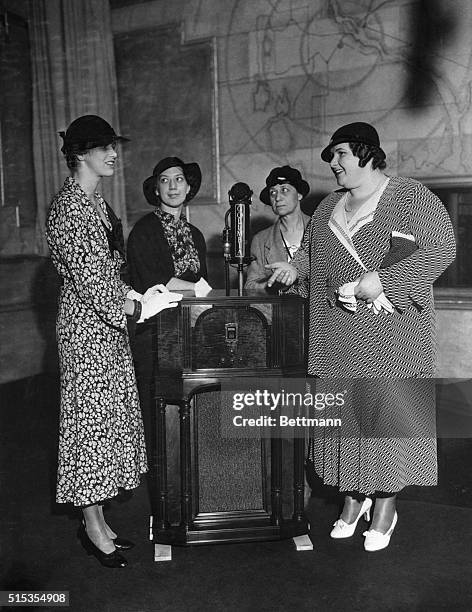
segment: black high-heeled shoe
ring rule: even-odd
[[[114,544],[116,549],[121,550],[128,550],[132,549],[135,545],[135,543],[131,541],[124,538],[121,538],[117,536],[118,537],[112,538],[111,538]],[[85,527],[85,522],[83,518],[81,522],[82,527],[86,528]]]
[[[117,550],[127,550],[132,549],[135,545],[135,543],[129,540],[123,538],[117,537],[111,540],[113,541],[113,542]]]
[[[103,566],[111,568],[122,568],[127,566],[128,564],[127,560],[116,550],[110,553],[106,553],[99,549],[90,539],[82,523],[78,531],[78,536],[84,548],[88,554],[96,557],[97,559]]]

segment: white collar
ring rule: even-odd
[[[347,222],[345,211],[345,205],[349,198],[347,191],[336,204],[329,219],[328,225],[341,243],[364,270],[366,269],[355,249],[352,240],[353,236],[366,224],[372,222],[377,207],[381,197],[390,180],[388,176],[383,183],[355,213],[351,219]]]

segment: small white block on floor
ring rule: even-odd
[[[308,535],[300,535],[302,536],[297,536],[293,538],[293,540],[296,546],[297,551],[312,550],[313,550],[313,544],[311,540]]]
[[[155,545],[154,562],[165,561],[172,561],[172,549],[171,545],[157,544]]]

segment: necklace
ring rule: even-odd
[[[289,263],[300,246],[303,237],[304,231],[304,225],[303,220],[299,220],[295,229],[295,232],[291,232],[292,239],[292,243],[288,244],[285,238],[282,223],[280,226],[280,233],[287,255],[287,259]]]

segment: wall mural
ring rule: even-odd
[[[389,159],[389,167],[400,174],[421,177],[460,177],[465,180],[472,175],[471,105],[472,59],[472,7],[467,2],[442,3],[436,0],[414,2],[402,0],[330,0],[297,1],[277,0],[273,2],[258,2],[253,18],[254,28],[247,34],[249,79],[243,79],[230,54],[226,53],[227,97],[241,130],[234,152],[226,151],[225,163],[231,167],[231,154],[263,152],[276,163],[284,156],[291,163],[301,166],[312,179],[326,179],[326,172],[319,162],[319,150],[336,127],[350,121],[364,119],[376,125],[383,138]],[[236,36],[242,29],[241,17],[248,2],[236,0],[228,22],[228,36]]]

